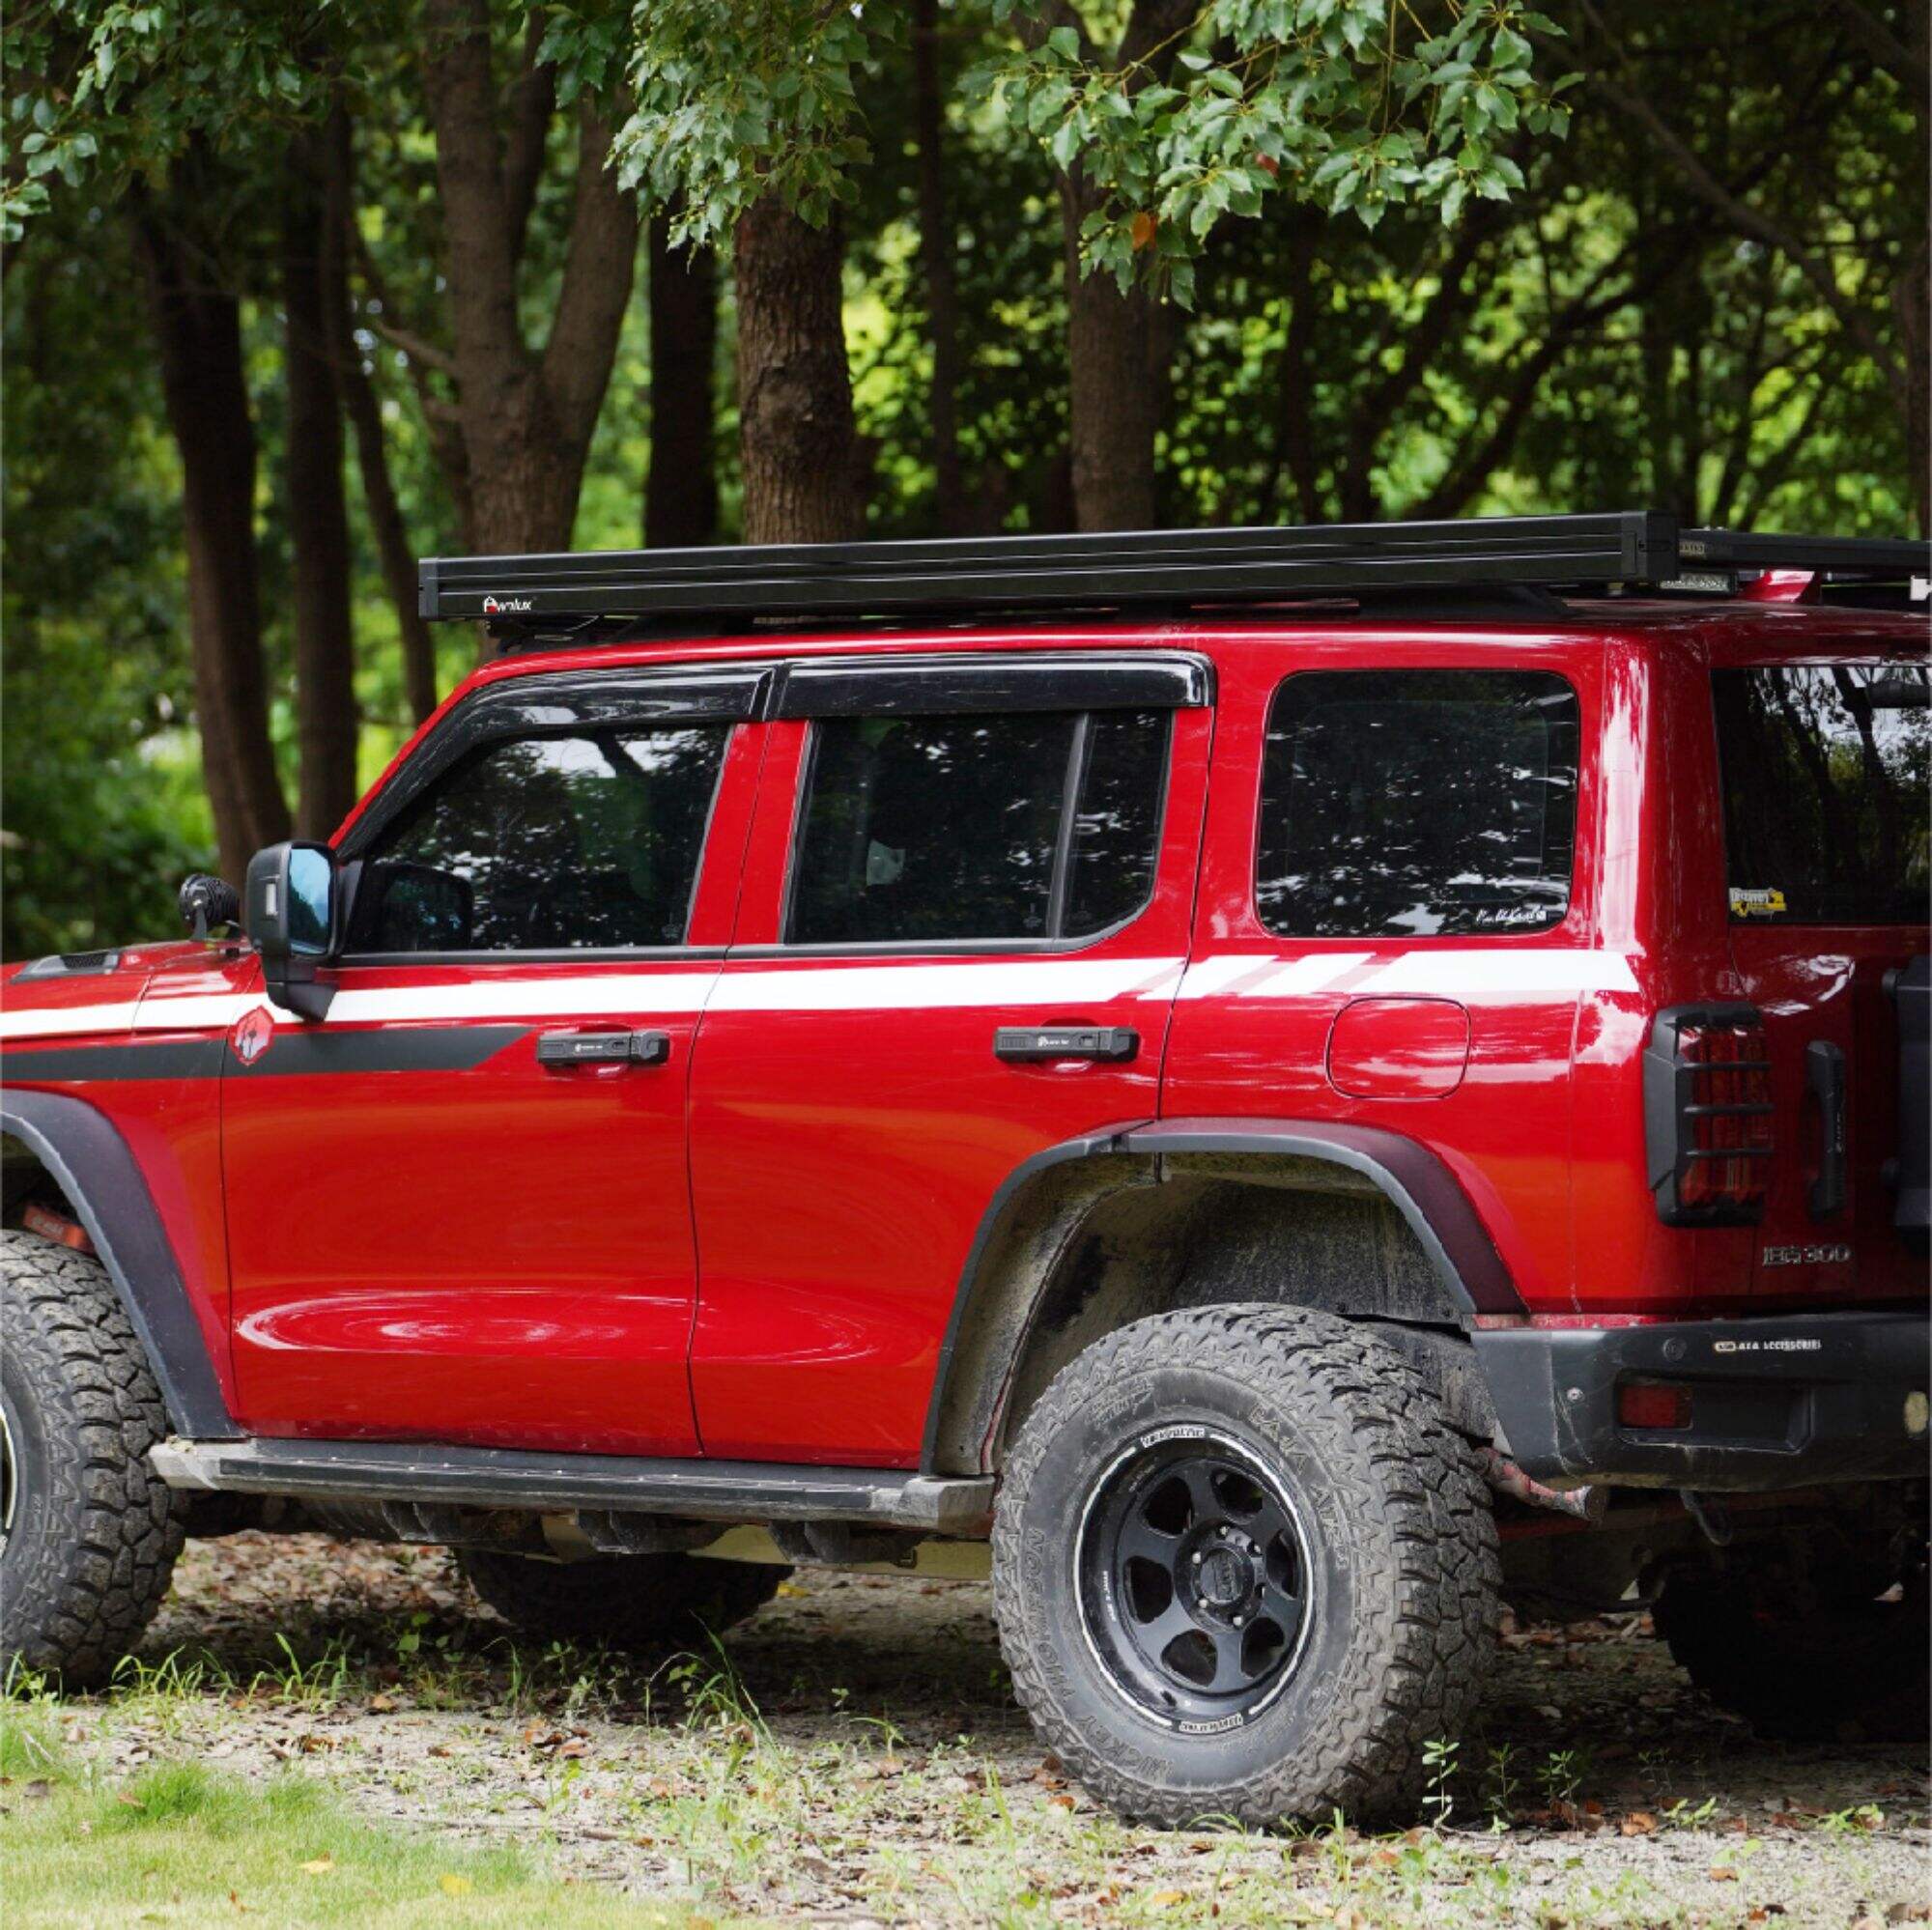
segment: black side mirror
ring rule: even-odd
[[[249,862],[246,884],[246,928],[263,962],[265,990],[272,1003],[306,1019],[322,1019],[333,996],[333,988],[315,982],[315,967],[333,951],[336,891],[334,856],[327,845],[286,841],[264,849]]]

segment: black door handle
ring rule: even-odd
[[[1808,1201],[1810,1215],[1819,1220],[1840,1212],[1846,1203],[1846,1063],[1844,1051],[1833,1041],[1812,1040],[1806,1047],[1805,1062],[1808,1087],[1820,1104],[1822,1139],[1818,1173],[1810,1187]]]
[[[1039,1028],[998,1027],[993,1047],[997,1058],[1009,1063],[1037,1063],[1063,1060],[1127,1062],[1137,1055],[1140,1036],[1133,1028],[1074,1026]]]
[[[620,1064],[650,1065],[664,1064],[669,1058],[669,1038],[666,1033],[651,1031],[597,1033],[560,1031],[542,1034],[537,1042],[537,1062],[541,1066],[559,1067],[580,1064]]]

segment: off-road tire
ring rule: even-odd
[[[184,1539],[185,1502],[153,1472],[147,1451],[169,1431],[162,1397],[113,1285],[98,1260],[30,1233],[0,1229],[0,1395],[13,1461],[13,1511],[0,1562],[0,1672],[14,1680],[24,1671],[52,1678],[71,1690],[100,1685],[138,1638],[165,1596]]]
[[[699,1558],[677,1553],[601,1557],[568,1563],[471,1548],[459,1552],[459,1565],[477,1596],[513,1626],[527,1634],[648,1653],[690,1646],[743,1621],[774,1597],[791,1571],[781,1566]]]
[[[1904,1579],[1900,1600],[1808,1601],[1797,1604],[1759,1575],[1681,1569],[1667,1579],[1654,1609],[1655,1624],[1676,1660],[1713,1703],[1745,1719],[1767,1740],[1808,1744],[1857,1742],[1923,1744],[1932,1727],[1932,1675],[1928,1674],[1928,1590],[1923,1565]]]
[[[1024,1422],[1004,1471],[992,1540],[999,1635],[1018,1697],[1050,1746],[1090,1790],[1127,1819],[1173,1826],[1224,1817],[1253,1828],[1333,1814],[1381,1821],[1411,1812],[1426,1788],[1425,1744],[1454,1741],[1476,1707],[1495,1643],[1501,1582],[1492,1504],[1478,1460],[1409,1361],[1363,1330],[1323,1313],[1238,1303],[1159,1315],[1096,1342],[1060,1374]],[[1307,1632],[1273,1700],[1220,1734],[1186,1734],[1151,1713],[1112,1677],[1086,1627],[1076,1575],[1085,1513],[1104,1477],[1141,1443],[1195,1427],[1237,1442],[1270,1471],[1299,1518],[1311,1580]]]

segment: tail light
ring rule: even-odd
[[[1662,1220],[1670,1225],[1748,1224],[1761,1217],[1772,1150],[1770,1067],[1762,1017],[1755,1008],[1741,1004],[1670,1007],[1657,1014],[1643,1062],[1649,1178]]]

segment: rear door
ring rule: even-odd
[[[898,1466],[918,1462],[941,1345],[974,1236],[1003,1182],[1046,1148],[1154,1118],[1166,1025],[1184,958],[1209,738],[1208,667],[1195,658],[1097,653],[800,665],[789,671],[769,736],[738,934],[701,1025],[693,1089],[692,1178],[701,1263],[691,1383],[706,1454]]]
[[[755,770],[753,715],[760,673],[611,673],[491,685],[454,711],[355,825],[342,852],[350,922],[327,1017],[306,1025],[261,1004],[236,1022],[224,1059],[223,1139],[240,1418],[262,1434],[414,1438],[578,1452],[684,1454],[696,1448],[685,1368],[696,1275],[686,1165],[685,1102],[696,1021],[728,938]]]
[[[1763,1011],[1771,1067],[1774,1157],[1755,1255],[1754,1292],[1763,1300],[1868,1301],[1923,1292],[1923,1264],[1893,1225],[1896,1195],[1887,1167],[1899,1153],[1897,1010],[1887,980],[1926,949],[1928,713],[1924,663],[1849,649],[1833,660],[1721,664],[1712,672],[1724,812],[1730,950],[1743,996]]]

